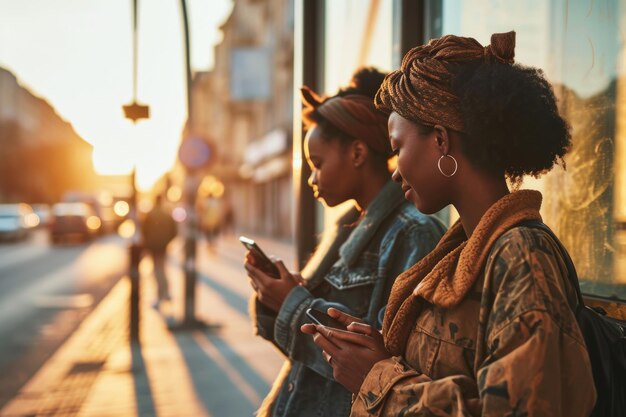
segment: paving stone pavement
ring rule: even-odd
[[[171,331],[168,325],[176,323],[182,315],[183,276],[181,242],[177,241],[171,247],[167,267],[174,301],[156,310],[150,307],[155,292],[151,261],[147,258],[143,259],[140,266],[142,281],[140,344],[133,345],[128,342],[128,303],[130,288],[128,279],[122,279],[85,320],[77,330],[10,402],[0,412],[0,417],[60,416],[97,417],[119,416],[200,417],[228,417],[251,416],[267,393],[283,361],[282,355],[269,343],[253,335],[247,312],[247,301],[251,293],[242,264],[244,249],[233,235],[222,238],[211,248],[204,241],[199,245],[196,317],[208,325],[206,329]],[[289,265],[293,265],[293,248],[288,244],[266,239],[258,239],[265,252],[278,255]]]

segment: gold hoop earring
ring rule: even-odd
[[[458,164],[456,160],[453,156],[449,155],[445,154],[447,155],[442,155],[439,159],[437,164],[440,172],[443,176],[449,178],[455,175],[457,171],[458,167]],[[448,174],[444,173],[441,167],[441,160],[445,157],[451,158],[454,163],[454,169],[452,173]]]

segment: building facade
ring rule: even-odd
[[[242,232],[288,239],[292,236],[292,209],[291,154],[293,107],[293,0],[237,0],[229,18],[222,26],[223,40],[215,49],[215,68],[211,71],[196,74],[193,87],[194,120],[190,130],[208,139],[214,146],[217,155],[216,162],[205,172],[216,177],[225,184],[224,200],[234,208],[235,228]]]
[[[74,130],[71,124],[58,115],[50,104],[21,85],[15,76],[7,70],[0,68],[0,162],[0,202],[54,202],[59,200],[66,191],[73,190],[93,190],[96,185],[96,177],[91,160],[92,146],[85,142]]]

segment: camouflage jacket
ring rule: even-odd
[[[351,416],[554,416],[588,416],[593,408],[596,394],[585,344],[572,310],[576,303],[575,294],[565,276],[567,269],[558,252],[555,242],[544,231],[525,227],[514,227],[502,233],[487,252],[486,259],[476,280],[459,303],[450,307],[443,307],[416,296],[414,302],[418,304],[412,325],[408,326],[406,343],[403,354],[377,363],[367,376],[353,404]]]

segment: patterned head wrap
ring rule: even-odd
[[[303,112],[304,119],[310,119],[309,115],[315,111],[342,132],[356,139],[364,141],[374,152],[387,156],[391,155],[391,149],[388,137],[387,115],[376,109],[373,101],[369,96],[354,94],[343,96],[337,96],[327,99],[323,99],[306,86],[301,89],[302,100],[305,105]]]
[[[439,124],[460,132],[464,131],[463,121],[460,109],[460,100],[452,90],[452,74],[447,64],[461,63],[481,60],[509,64],[514,63],[515,31],[491,35],[491,44],[485,47],[472,38],[449,35],[432,40],[427,44],[411,49],[404,57],[400,69],[387,75],[375,98],[375,104],[378,109],[388,112],[394,111],[403,117],[412,121],[428,125]]]

